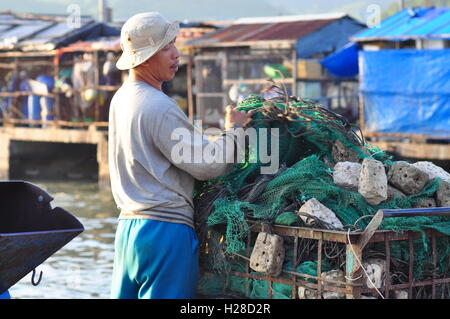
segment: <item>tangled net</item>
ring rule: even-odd
[[[380,209],[398,209],[411,208],[417,203],[434,195],[439,185],[439,179],[431,180],[419,193],[402,198],[396,197],[375,206],[369,205],[360,193],[338,187],[333,182],[333,167],[341,156],[353,157],[353,161],[362,161],[366,156],[380,161],[387,167],[393,164],[391,157],[379,148],[366,143],[361,132],[356,132],[351,124],[343,117],[310,100],[289,97],[280,90],[281,96],[267,100],[254,94],[240,103],[237,110],[252,112],[252,121],[246,126],[257,129],[259,139],[261,129],[279,128],[279,141],[280,167],[276,173],[269,175],[261,175],[260,170],[264,165],[259,157],[260,143],[253,149],[247,148],[245,162],[235,164],[232,170],[224,176],[205,182],[197,182],[194,197],[197,234],[200,240],[201,270],[209,275],[201,280],[200,289],[203,293],[218,293],[219,286],[222,293],[226,289],[243,294],[241,278],[234,277],[234,282],[226,275],[232,270],[244,270],[242,258],[237,257],[245,254],[245,241],[250,230],[248,220],[256,220],[271,225],[275,224],[308,227],[297,213],[302,204],[311,198],[315,198],[334,212],[347,231],[363,230],[371,220],[366,216],[372,216]],[[448,237],[440,237],[438,245],[439,266],[430,270],[426,261],[429,256],[428,241],[425,237],[414,241],[415,280],[423,280],[432,276],[444,276],[448,272],[450,251]],[[423,232],[429,227],[450,236],[450,219],[446,217],[385,218],[380,228],[400,232],[411,230]],[[401,278],[406,271],[401,261],[409,259],[409,248],[401,244],[393,244],[392,260],[398,260],[399,270],[396,277]],[[315,275],[314,263],[317,257],[311,247],[304,246],[303,262],[296,271]],[[342,266],[342,247],[325,247],[325,253],[334,256],[329,264],[322,265],[323,271]],[[250,297],[264,297],[263,291],[266,283],[259,281],[253,281]],[[279,286],[279,298],[290,297],[291,287]],[[316,228],[331,229],[330,225],[316,219],[311,226]],[[287,255],[283,269],[292,270],[292,261]],[[211,277],[211,273],[219,274],[220,284]],[[342,149],[336,149],[336,143],[340,143],[346,151],[342,155]],[[380,250],[374,245],[370,251],[378,255]],[[269,153],[272,135],[266,147]]]

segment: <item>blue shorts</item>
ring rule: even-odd
[[[194,230],[186,225],[143,219],[125,219],[119,221],[115,241],[115,248],[114,265],[111,292],[111,298],[128,299],[176,299],[195,298],[199,270],[198,265],[198,240]]]
[[[11,299],[11,297],[8,290],[7,290],[2,293],[0,293],[0,299]]]

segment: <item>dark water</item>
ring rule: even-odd
[[[49,182],[29,181],[45,189],[53,198],[52,207],[62,207],[77,217],[84,226],[85,231],[79,235],[48,259],[36,269],[38,274],[41,270],[43,274],[41,283],[36,287],[31,284],[31,273],[20,280],[17,284],[10,288],[10,293],[13,298],[25,299],[29,298],[38,299],[60,298],[69,299],[88,299],[109,298],[113,262],[114,246],[114,235],[117,223],[118,212],[109,189],[99,189],[97,182]]]

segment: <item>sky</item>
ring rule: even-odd
[[[336,12],[345,12],[362,21],[370,12],[371,5],[379,6],[382,11],[398,0],[312,0],[207,0],[108,0],[108,4],[113,10],[113,19],[122,21],[136,13],[148,11],[158,11],[170,19],[195,21],[204,20],[231,20],[244,17],[290,15]],[[89,15],[97,18],[97,0],[24,0],[14,1],[0,0],[0,11],[10,10],[14,12],[25,13],[70,14],[74,7],[78,6],[81,15]]]

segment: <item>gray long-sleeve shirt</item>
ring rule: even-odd
[[[235,154],[224,150],[230,148],[234,150],[234,144],[237,139],[232,133],[226,134],[214,142],[209,141],[201,135],[201,131],[193,126],[174,100],[144,82],[127,80],[116,93],[111,102],[109,118],[109,164],[112,192],[117,205],[121,212],[119,219],[150,219],[185,224],[193,228],[193,197],[194,179],[206,180],[223,175],[231,168]],[[223,161],[210,163],[199,157],[205,149]],[[191,155],[192,160],[183,162],[176,156],[180,155],[185,156]]]

